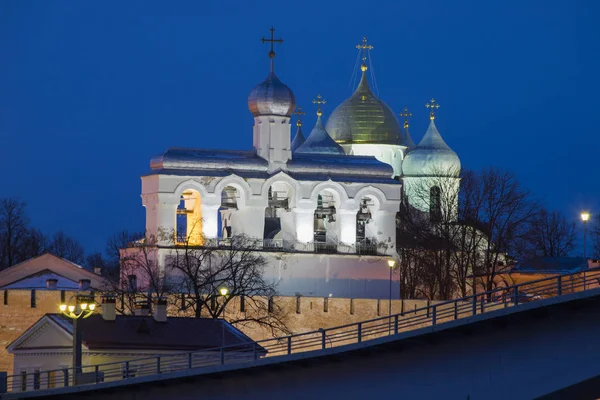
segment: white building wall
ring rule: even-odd
[[[356,155],[373,156],[378,160],[393,167],[393,173],[392,177],[397,177],[401,175],[402,169],[401,170],[402,161],[407,148],[404,146],[384,144],[341,144],[345,152],[350,155]]]

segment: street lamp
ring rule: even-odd
[[[224,300],[223,307],[223,311],[222,332],[222,347],[226,346],[225,345],[225,321],[226,323],[225,316],[226,306],[225,301],[229,291],[227,287],[221,287],[219,290],[220,295],[223,296]]]
[[[584,228],[584,252],[583,250],[584,255],[584,259],[586,259],[586,246],[587,242],[586,238],[587,228],[587,221],[588,221],[590,217],[590,213],[585,211],[583,213],[582,211],[580,215],[582,222],[583,220]]]
[[[73,385],[77,385],[78,376],[81,372],[82,362],[82,354],[81,350],[82,342],[82,332],[80,327],[78,327],[78,320],[81,319],[87,318],[93,314],[95,309],[95,305],[92,298],[91,300],[88,296],[77,296],[75,305],[60,304],[59,308],[62,313],[73,320]]]
[[[391,303],[392,297],[392,274],[396,261],[392,259],[388,259],[388,264],[390,272],[389,279],[389,296],[388,313],[389,319],[390,317],[389,324],[389,332],[391,332],[391,311],[392,307]]]

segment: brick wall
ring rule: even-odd
[[[272,300],[283,309],[285,315],[283,319],[288,328],[294,333],[305,332],[352,323],[387,315],[389,300],[333,298],[326,299],[319,297],[276,297]],[[6,351],[6,347],[22,334],[45,314],[58,312],[58,306],[61,302],[61,291],[43,290],[35,291],[35,307],[31,308],[32,290],[0,290],[0,371],[6,371],[12,375],[13,363],[13,356]],[[426,306],[427,300],[392,300],[392,314],[400,313],[403,307],[405,312]],[[260,340],[273,337],[271,332],[254,324],[238,327],[254,340]],[[177,306],[179,297],[175,296],[170,303],[169,308],[169,316],[191,316],[191,309],[183,311]],[[228,319],[241,316],[239,299],[234,299],[227,306],[226,315]],[[77,292],[64,291],[64,298],[68,303],[75,296]],[[327,302],[327,311],[325,311],[325,302]],[[101,306],[97,309],[101,313]],[[97,298],[99,304],[101,299]]]

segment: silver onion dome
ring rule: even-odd
[[[400,126],[396,117],[390,107],[374,95],[370,89],[366,75],[366,67],[363,67],[361,80],[355,92],[335,109],[327,121],[326,129],[336,142],[342,144],[357,144],[364,143],[405,145]]]
[[[460,171],[461,163],[457,155],[445,142],[438,131],[432,118],[428,129],[423,138],[415,148],[409,151],[402,163],[402,172],[403,176],[412,177],[435,176],[449,176],[453,177],[457,176]]]
[[[323,126],[320,113],[318,114],[316,124],[303,144],[295,150],[295,153],[300,154],[320,154],[341,155],[345,154],[343,148],[332,139]]]
[[[291,89],[281,82],[272,71],[267,78],[261,83],[252,89],[248,97],[248,105],[249,109],[254,116],[267,115],[290,116],[295,107],[295,97]]]

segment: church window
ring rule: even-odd
[[[296,314],[300,314],[301,312],[301,296],[296,296]]]
[[[129,289],[130,292],[136,292],[137,290],[137,276],[135,275],[128,275]]]
[[[177,244],[199,245],[203,245],[202,228],[201,199],[199,192],[192,190],[185,190],[180,197],[180,202],[177,208],[176,221],[176,237],[175,239]]]
[[[433,186],[430,190],[430,219],[433,221],[439,221],[441,218],[441,189],[437,186]]]
[[[324,310],[323,310],[325,313],[328,312],[329,301],[329,297],[325,297],[324,300]]]
[[[31,290],[30,301],[30,307],[32,308],[36,308],[36,290],[34,289]]]
[[[61,290],[60,294],[61,298],[61,304],[65,303],[65,290]]]
[[[355,305],[354,300],[352,297],[350,300],[350,315],[354,315],[355,311]]]
[[[241,296],[240,297],[240,312],[245,312],[245,296],[243,295]]]
[[[3,303],[4,305],[8,305],[8,290],[4,290],[3,299]]]

